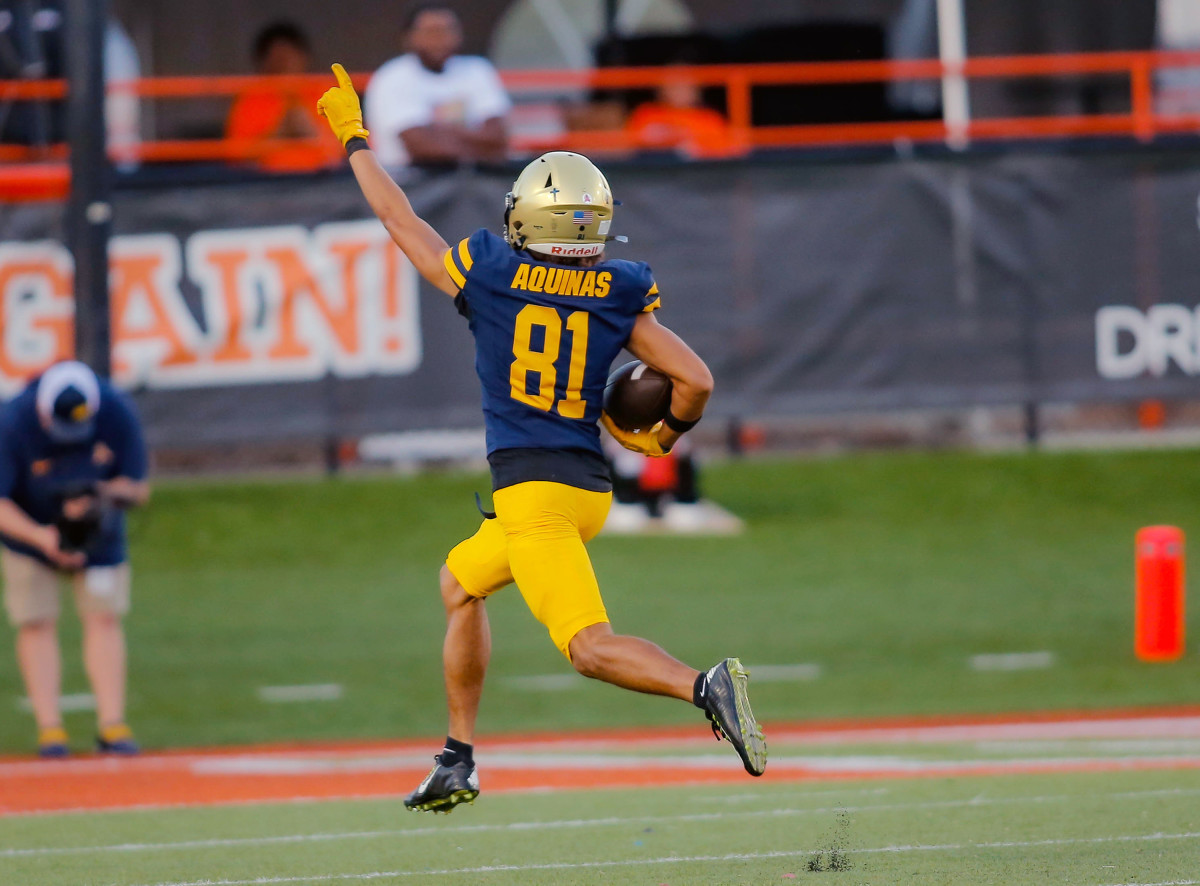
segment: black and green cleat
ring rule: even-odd
[[[761,776],[765,770],[767,761],[767,745],[761,728],[755,720],[748,698],[748,673],[737,658],[729,658],[707,671],[701,692],[706,713],[717,739],[725,738],[734,746],[748,773],[754,776]]]
[[[462,762],[449,766],[443,765],[439,754],[435,759],[435,765],[416,790],[403,801],[409,810],[449,814],[460,803],[473,803],[479,793],[478,775],[474,764]]]

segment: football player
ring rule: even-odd
[[[611,502],[611,481],[599,440],[598,421],[626,448],[659,457],[698,422],[713,386],[708,368],[685,343],[655,319],[659,293],[647,264],[603,258],[613,216],[613,197],[605,177],[586,157],[564,151],[539,156],[520,173],[506,201],[504,237],[481,229],[452,247],[420,217],[368,148],[358,97],[343,67],[332,66],[338,84],[323,95],[318,106],[345,147],[361,191],[393,239],[425,279],[452,298],[475,336],[477,372],[481,383],[495,515],[451,551],[441,571],[441,590],[448,622],[443,651],[449,718],[448,738],[430,773],[404,803],[412,810],[448,812],[480,793],[472,746],[479,703],[491,645],[485,602],[489,595],[515,581],[528,606],[579,673],[628,689],[687,700],[706,712],[717,736],[730,740],[750,775],[761,775],[766,765],[766,743],[749,705],[746,672],[735,657],[699,672],[645,639],[613,633],[584,544],[601,530]],[[609,367],[623,347],[673,381],[670,411],[665,420],[638,434],[620,430],[602,413],[601,402]]]

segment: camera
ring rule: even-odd
[[[60,513],[55,525],[59,532],[61,550],[69,552],[85,551],[97,541],[102,533],[104,522],[104,511],[95,482],[87,481],[66,486],[59,492]],[[71,520],[60,510],[65,502],[82,497],[91,497],[91,502],[86,512],[81,516]]]

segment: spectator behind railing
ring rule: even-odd
[[[63,14],[56,4],[33,2],[9,4],[0,1],[0,80],[53,80],[66,77]],[[141,141],[141,119],[139,98],[129,89],[122,87],[141,77],[141,68],[135,45],[119,22],[111,17],[106,24],[103,48],[103,72],[106,83],[115,85],[108,92],[105,106],[108,148],[118,168],[124,170],[136,168],[138,151]],[[63,141],[66,136],[66,104],[61,101],[0,101],[0,142],[43,148]]]
[[[0,78],[8,80],[44,80],[65,77],[65,62],[63,57],[62,16],[58,10],[38,8],[38,4],[17,4],[0,8]],[[64,102],[2,101],[0,105],[0,142],[43,147],[63,140],[65,133]]]
[[[371,132],[371,145],[382,165],[392,167],[504,161],[508,147],[507,117],[512,104],[493,65],[484,57],[456,55],[463,41],[459,16],[447,4],[427,3],[414,7],[407,16],[404,29],[406,53],[385,63],[372,77],[365,95],[365,124]]]
[[[656,100],[638,106],[629,117],[626,128],[640,150],[673,151],[689,159],[717,158],[735,156],[746,151],[743,142],[736,138],[724,116],[703,104],[699,87],[683,73],[673,72],[668,75],[658,90]]]
[[[227,119],[226,138],[239,140],[298,139],[318,139],[317,143],[309,145],[289,145],[266,149],[256,162],[264,169],[275,172],[299,172],[315,170],[340,163],[344,155],[340,146],[316,114],[316,104],[323,89],[319,87],[283,90],[273,87],[260,87],[245,92],[237,97]],[[280,21],[267,26],[256,37],[253,47],[253,59],[257,73],[268,75],[300,75],[308,72],[311,60],[310,44],[304,33],[294,24]]]

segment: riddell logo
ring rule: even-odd
[[[557,256],[572,257],[588,257],[600,254],[603,248],[602,244],[583,244],[575,246],[552,245],[549,254]]]

